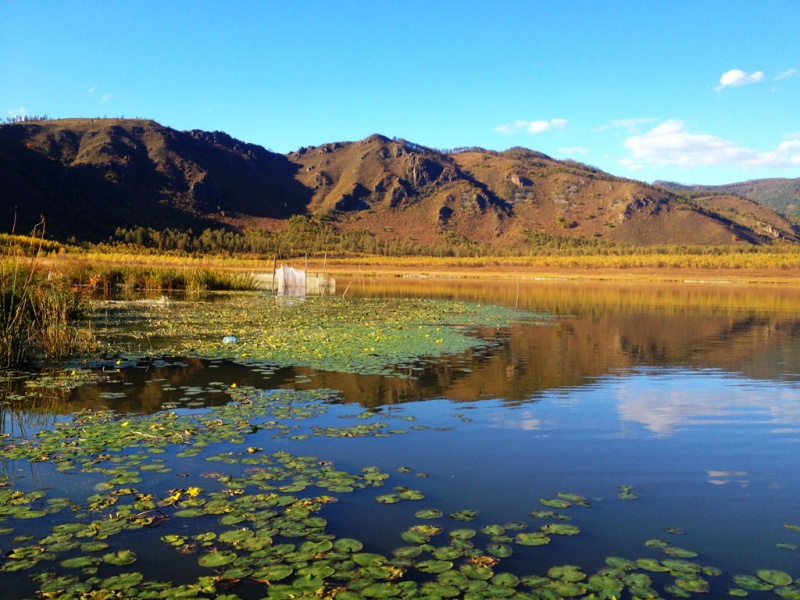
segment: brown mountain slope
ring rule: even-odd
[[[7,124],[0,127],[0,228],[7,231],[16,206],[19,231],[27,231],[44,213],[48,230],[56,236],[95,239],[106,237],[118,227],[218,227],[237,214],[259,217],[285,218],[303,209],[309,193],[294,180],[295,168],[284,156],[269,152],[262,147],[238,141],[223,133],[198,131],[180,132],[162,126],[152,121],[107,119],[68,119],[47,122]]]
[[[68,119],[0,125],[0,230],[9,230],[15,207],[19,217],[18,231],[26,232],[44,213],[50,233],[59,238],[104,239],[118,227],[189,228],[222,227],[282,227],[287,217],[297,214],[325,215],[341,230],[368,230],[381,240],[431,244],[454,237],[497,247],[518,247],[540,234],[640,244],[716,244],[757,243],[776,238],[797,239],[793,227],[769,209],[754,210],[689,201],[669,191],[611,175],[579,163],[557,160],[522,147],[500,152],[472,149],[446,153],[377,134],[356,142],[338,142],[279,155],[219,132],[177,131],[147,120]]]
[[[781,214],[795,216],[800,215],[800,178],[768,178],[764,179],[751,180],[724,185],[683,185],[671,182],[659,181],[654,182],[655,185],[671,191],[690,195],[694,197],[715,196],[735,196],[747,199],[759,204],[773,209]]]
[[[301,165],[297,178],[314,192],[308,208],[313,212],[334,215],[343,229],[366,229],[383,239],[410,240],[431,244],[442,234],[452,234],[477,242],[499,246],[517,246],[535,234],[590,238],[637,244],[710,244],[757,243],[771,236],[765,231],[752,231],[752,223],[732,214],[719,215],[707,208],[686,201],[672,193],[635,181],[615,177],[594,168],[570,161],[558,161],[540,153],[518,147],[502,153],[476,149],[446,154],[401,140],[374,135],[358,142],[343,142],[302,149],[289,155],[290,160]],[[779,216],[767,217],[768,209],[763,213],[765,224],[780,223],[781,236],[795,240],[795,233]]]

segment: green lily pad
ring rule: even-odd
[[[233,562],[237,557],[236,553],[229,551],[215,551],[217,552],[212,552],[202,555],[198,560],[198,564],[203,567],[215,568],[227,565]]]
[[[505,532],[505,526],[494,524],[496,525],[488,525],[481,528],[481,532],[488,535],[492,536],[503,535]]]
[[[363,545],[360,541],[350,538],[338,538],[333,543],[333,548],[338,551],[343,552],[358,552],[363,549]]]
[[[463,529],[456,529],[449,532],[448,534],[451,538],[461,540],[471,539],[475,536],[477,532],[471,529],[461,528]]]
[[[690,577],[686,578],[676,578],[675,583],[679,588],[688,592],[700,594],[701,593],[708,593],[710,589],[709,583],[701,578],[697,577]]]
[[[516,587],[520,584],[520,580],[517,576],[510,573],[505,572],[494,575],[491,580],[492,584],[499,586],[512,588]]]
[[[382,504],[392,504],[397,503],[401,501],[400,495],[396,494],[385,494],[379,496],[375,498],[375,501]]]
[[[555,524],[547,524],[540,529],[541,532],[546,534],[553,535],[572,536],[580,533],[580,529],[574,525],[561,523]]]
[[[515,543],[527,546],[538,546],[550,543],[550,538],[542,532],[527,532],[518,534],[514,539]]]
[[[358,595],[354,594],[354,598],[360,598],[364,597],[369,598],[389,598],[397,596],[402,593],[402,589],[394,584],[383,582],[370,584],[360,590]],[[341,594],[337,593],[336,595],[338,598],[342,598]]]
[[[738,586],[747,590],[762,591],[772,590],[774,586],[766,581],[762,580],[755,576],[747,575],[735,575],[733,578],[733,582]]]
[[[513,548],[506,544],[494,543],[488,545],[486,549],[487,553],[493,556],[500,558],[507,558],[513,554]]]
[[[283,564],[265,566],[255,571],[252,575],[253,578],[260,581],[264,581],[273,582],[282,580],[290,576],[295,571],[291,566]]]
[[[636,560],[636,565],[641,569],[652,572],[666,572],[670,570],[668,567],[662,564],[658,560],[654,559],[646,558],[641,558]]]
[[[449,514],[450,518],[460,521],[472,521],[478,516],[479,512],[478,510],[462,510]]]
[[[453,563],[449,561],[439,560],[427,560],[416,564],[416,569],[425,573],[440,573],[452,569]]]
[[[61,561],[61,567],[68,568],[83,569],[89,567],[93,567],[100,563],[100,558],[89,556],[79,556],[66,559]]]
[[[106,563],[116,565],[126,565],[135,562],[137,558],[135,553],[130,550],[123,550],[103,555],[102,560]]]
[[[567,500],[563,498],[554,498],[550,499],[540,499],[540,503],[545,506],[549,508],[565,509],[570,507],[571,503]]]
[[[136,572],[132,572],[112,576],[102,581],[100,588],[104,590],[119,591],[124,591],[139,585],[143,579],[143,574]]]
[[[483,581],[491,579],[494,574],[493,570],[488,566],[477,564],[465,564],[460,567],[460,571],[469,578],[475,580],[481,580]]]
[[[419,511],[415,513],[415,517],[419,519],[436,519],[442,517],[443,515],[442,511],[434,509],[425,509]]]
[[[773,593],[781,598],[792,600],[800,600],[800,587],[792,586],[786,586],[782,587],[774,588]]]
[[[756,572],[757,576],[764,581],[773,585],[781,587],[790,585],[793,581],[793,579],[789,574],[782,571],[776,570],[761,569]]]
[[[579,567],[572,565],[563,565],[549,568],[547,574],[551,579],[568,582],[575,582],[580,581],[586,578],[586,574],[581,571]]]
[[[662,549],[664,553],[674,557],[683,558],[693,558],[699,556],[696,552],[686,549],[672,546],[668,546]]]

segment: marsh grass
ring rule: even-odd
[[[115,290],[134,291],[176,291],[194,293],[209,291],[250,291],[255,289],[255,281],[251,274],[217,269],[191,267],[187,268],[155,265],[142,266],[114,265],[95,267],[85,264],[76,264],[65,271],[65,276],[76,286],[93,291],[99,291],[108,294]]]
[[[25,242],[35,246],[22,252],[14,245],[20,242],[10,237],[6,249],[9,256],[0,260],[0,367],[6,368],[28,364],[41,357],[58,360],[77,352],[93,349],[95,342],[91,331],[79,325],[87,299],[84,291],[72,288],[67,280],[52,273],[45,273],[37,266],[37,258],[40,250],[35,247],[38,237],[32,236]]]

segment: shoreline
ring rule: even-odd
[[[118,267],[138,268],[204,269],[250,273],[271,274],[273,267],[284,265],[334,277],[379,277],[449,279],[573,281],[703,284],[800,286],[800,267],[783,265],[760,268],[749,266],[706,267],[665,265],[661,266],[633,266],[626,264],[610,265],[590,264],[596,257],[565,257],[445,259],[422,257],[412,257],[388,260],[383,257],[355,258],[298,258],[275,260],[264,260],[251,258],[191,257],[179,257],[162,255],[82,255],[68,254],[37,259],[40,267],[57,269]]]

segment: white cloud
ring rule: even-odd
[[[562,128],[567,125],[567,120],[559,118],[553,118],[545,120],[526,121],[522,120],[507,124],[503,124],[496,127],[493,130],[498,133],[509,134],[525,131],[529,133],[536,134],[542,133],[551,129]]]
[[[90,88],[87,91],[88,94],[92,94],[96,91],[96,87],[94,86]]]
[[[615,129],[622,128],[627,130],[632,133],[638,131],[641,125],[657,122],[658,118],[628,118],[626,119],[621,119],[615,120],[607,124],[602,125],[594,129],[595,132],[602,132],[611,129]]]
[[[115,97],[115,95],[110,93],[106,93],[101,96],[101,100],[99,100],[103,103],[105,103],[109,101]]]
[[[624,158],[619,161],[620,164],[625,167],[629,170],[639,170],[645,167],[643,163],[637,162],[631,158]]]
[[[774,150],[762,153],[729,140],[711,135],[690,133],[681,120],[668,120],[642,135],[629,137],[624,144],[632,155],[620,163],[629,168],[640,168],[647,164],[676,166],[684,168],[728,165],[746,168],[757,168],[800,167],[800,134],[792,134]]]
[[[582,146],[577,146],[575,147],[563,147],[558,149],[558,153],[566,155],[583,155],[587,154],[587,149]]]
[[[774,79],[777,80],[800,76],[800,72],[796,69],[792,68],[784,71],[778,74]]]
[[[728,87],[737,87],[756,83],[762,81],[764,77],[764,73],[761,71],[757,71],[749,74],[739,69],[734,69],[726,72],[720,77],[719,84],[716,89],[719,90]]]
[[[26,107],[20,107],[16,109],[11,109],[7,111],[8,115],[12,118],[23,117],[27,116],[28,113]]]

